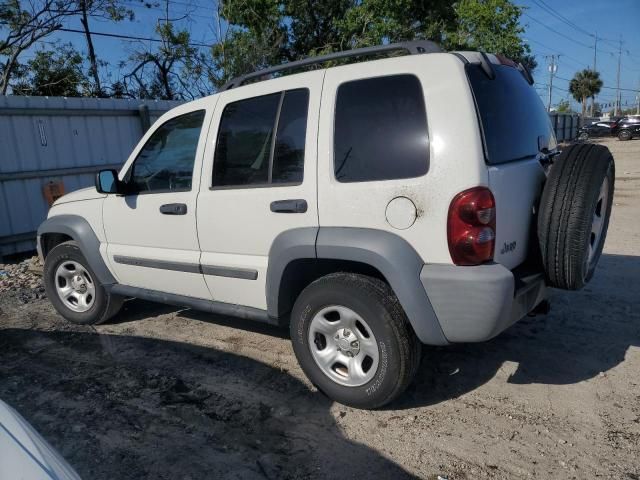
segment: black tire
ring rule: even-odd
[[[582,288],[592,277],[601,254],[606,236],[614,192],[615,167],[613,158],[608,148],[600,145],[580,144],[566,148],[552,166],[541,197],[537,228],[542,262],[546,275],[548,284],[553,287],[568,290],[576,290]],[[597,211],[603,222],[600,236],[592,235],[592,222]],[[602,185],[606,183],[607,189],[604,201],[599,201]],[[590,262],[589,257],[590,246],[593,252]]]
[[[618,139],[621,141],[627,141],[632,139],[632,134],[630,130],[622,130],[618,132]]]
[[[583,132],[579,134],[578,139],[578,140],[583,141],[585,141],[589,139],[589,134],[587,132]]]
[[[43,276],[46,293],[54,308],[67,320],[75,324],[92,325],[103,323],[119,312],[124,299],[118,296],[108,294],[89,265],[75,241],[67,241],[56,246],[47,254],[44,265]],[[95,287],[95,294],[91,306],[87,311],[81,312],[74,311],[65,305],[57,292],[55,275],[58,268],[65,261],[77,262],[88,272]]]
[[[415,335],[401,306],[390,287],[383,281],[367,276],[348,273],[334,273],[318,279],[305,288],[296,301],[292,311],[290,327],[292,343],[297,358],[303,370],[311,382],[321,391],[331,398],[343,404],[357,408],[371,409],[383,406],[398,397],[408,386],[416,374],[421,357],[421,344]],[[360,386],[345,386],[336,382],[321,370],[315,361],[310,350],[308,336],[311,321],[320,310],[331,305],[344,306],[354,311],[369,325],[377,342],[380,359],[374,376],[366,383]]]

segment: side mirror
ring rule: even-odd
[[[96,175],[95,184],[96,188],[99,193],[111,194],[120,193],[120,183],[118,179],[116,170],[108,169],[110,170],[103,170],[99,171]]]

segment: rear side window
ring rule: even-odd
[[[426,114],[422,90],[419,80],[414,75],[397,75],[353,81],[342,84],[338,89],[337,95],[334,134],[334,171],[336,179],[340,182],[355,182],[398,179],[417,177],[427,173],[429,158],[429,145]]]
[[[475,99],[484,138],[486,160],[490,164],[498,164],[535,157],[541,147],[555,148],[556,144],[548,114],[541,100],[533,87],[528,84],[521,72],[511,66],[501,65],[492,65],[497,76],[492,80],[487,77],[478,65],[467,64],[467,72]]]
[[[213,168],[213,187],[235,187],[266,186],[272,184],[300,184],[303,179],[305,141],[309,93],[307,89],[299,89],[257,97],[228,104],[222,114],[216,146]]]

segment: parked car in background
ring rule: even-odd
[[[616,124],[613,129],[613,134],[616,135],[622,141],[630,140],[634,137],[640,136],[640,115],[629,115],[620,119]]]
[[[599,121],[597,122],[592,122],[591,124],[582,126],[579,131],[578,138],[580,140],[586,140],[590,138],[600,137],[604,137],[613,135],[613,130],[616,124],[616,121]]]

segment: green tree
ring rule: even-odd
[[[59,96],[76,97],[86,95],[89,82],[83,71],[83,56],[69,44],[58,45],[55,50],[39,50],[34,57],[28,61],[25,69],[19,69],[20,75],[12,85],[12,92],[16,95],[47,96]]]
[[[89,62],[89,75],[93,81],[92,90],[91,95],[101,97],[107,95],[103,90],[99,73],[99,67],[100,63],[95,52],[92,35],[89,23],[91,18],[95,18],[99,20],[107,20],[117,22],[124,20],[126,18],[133,20],[134,16],[133,11],[125,7],[120,0],[75,0],[75,9],[78,13],[81,25],[84,32],[87,49],[87,55]]]
[[[122,78],[122,84],[117,85],[119,95],[124,90],[127,96],[138,98],[158,98],[170,100],[179,99],[192,99],[213,93],[211,82],[213,76],[211,63],[206,55],[191,45],[191,37],[187,30],[176,30],[171,22],[157,24],[156,31],[162,41],[157,49],[153,50],[140,49],[134,52],[129,59],[133,65],[133,69]]]
[[[464,48],[502,54],[528,67],[531,72],[537,65],[528,45],[522,41],[521,36],[525,31],[519,22],[524,9],[508,0],[461,0],[454,5],[456,16],[456,27],[447,38],[447,46],[451,49],[457,49]]]
[[[556,110],[557,112],[562,113],[572,113],[573,110],[572,110],[570,102],[567,100],[561,100],[558,104]]]
[[[376,45],[383,43],[424,39],[435,41],[446,46],[446,40],[449,32],[455,27],[456,13],[453,2],[441,0],[428,2],[409,0],[363,0],[352,2],[345,15],[343,20],[338,20],[341,30],[341,36],[342,42],[337,50]]]
[[[307,56],[354,48],[408,40],[425,39],[436,41],[448,49],[472,49],[501,53],[533,69],[535,62],[527,46],[520,37],[524,30],[518,22],[523,9],[506,0],[461,0],[455,3],[443,0],[435,0],[428,2],[413,0],[328,0],[321,2],[306,0],[245,0],[241,2],[225,2],[219,10],[219,40],[212,50],[216,73],[214,83],[219,86],[231,77],[271,65]]]
[[[231,78],[237,75],[257,70],[287,60],[285,50],[288,40],[288,33],[284,21],[284,7],[276,0],[248,0],[241,2],[218,2],[218,8],[216,18],[216,27],[217,41],[211,50],[213,66],[213,72],[212,81],[215,87],[219,87]]]
[[[2,58],[0,72],[0,94],[6,95],[13,75],[18,67],[20,55],[41,40],[62,27],[62,21],[69,16],[76,13],[74,5],[70,2],[62,0],[32,0],[28,2],[22,2],[18,0],[0,0],[0,58]]]
[[[576,73],[569,84],[569,91],[574,99],[582,104],[582,110],[581,115],[584,117],[586,113],[587,98],[592,98],[599,93],[603,85],[599,72],[589,69],[585,69]]]

